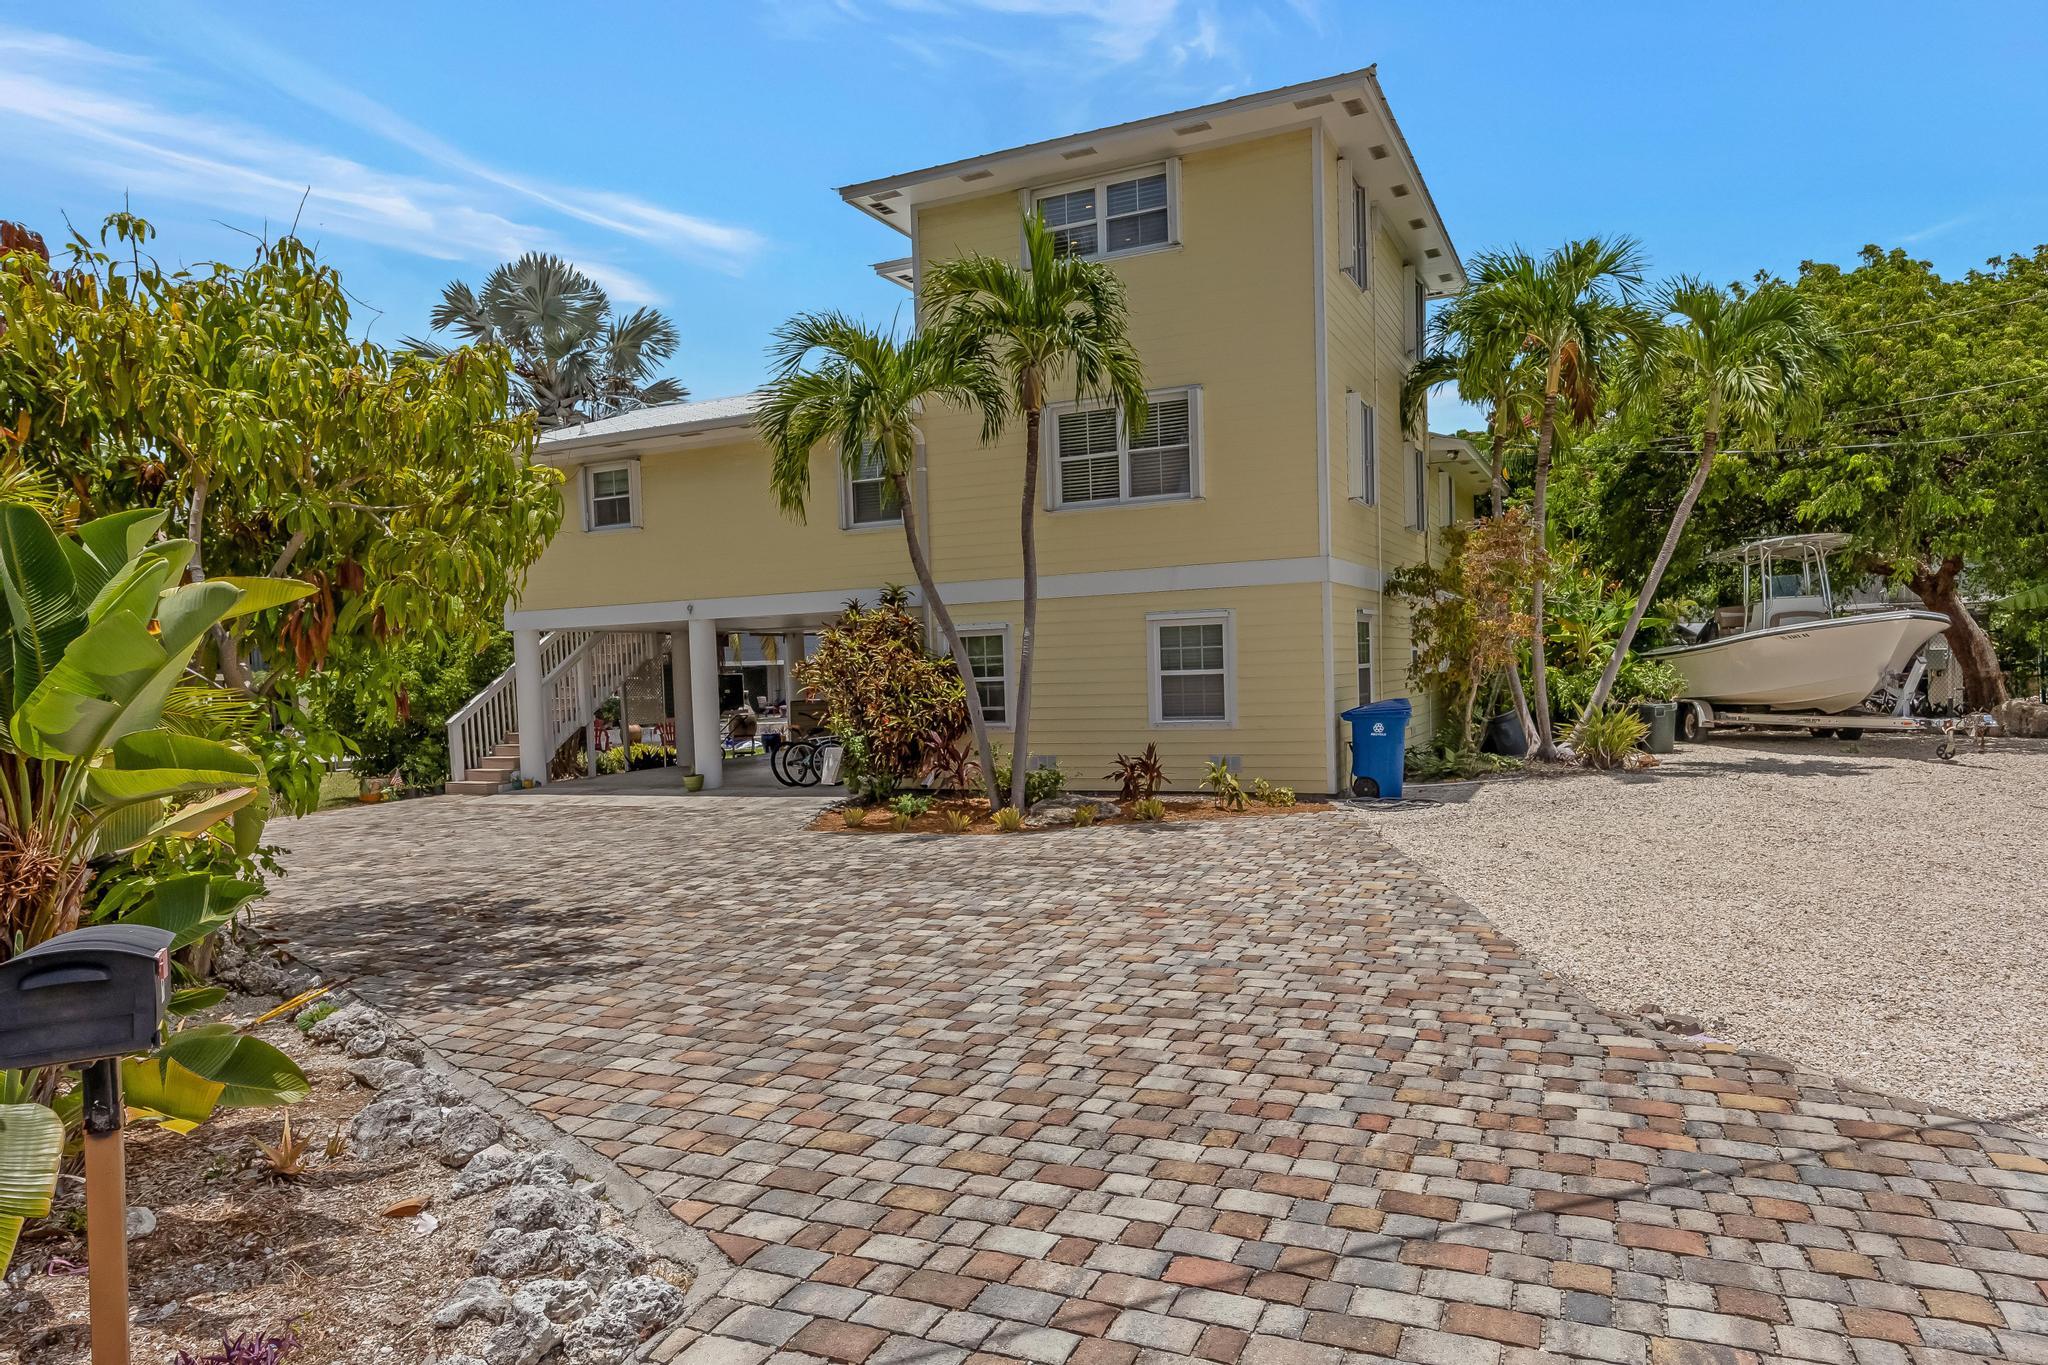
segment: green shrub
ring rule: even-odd
[[[1148,797],[1133,802],[1129,809],[1129,813],[1134,820],[1146,822],[1160,821],[1166,813],[1164,803],[1156,797]]]
[[[968,811],[957,808],[949,808],[944,812],[946,828],[953,833],[965,833],[972,827],[973,817]]]
[[[911,829],[914,817],[910,814],[899,810],[893,812],[890,817],[889,824],[892,831],[903,832]]]
[[[672,751],[660,745],[636,743],[631,746],[631,770],[638,771],[667,766],[674,756]],[[621,746],[613,746],[599,753],[598,771],[602,775],[615,774],[625,770],[625,752]]]
[[[850,828],[859,828],[864,824],[867,813],[866,807],[858,805],[851,805],[842,808],[840,813],[846,826]]]
[[[1065,777],[1063,771],[1055,765],[1049,764],[1026,771],[1026,806],[1033,806],[1061,795],[1065,789]],[[996,785],[999,795],[1006,795],[1011,789],[1013,772],[1011,756],[1007,752],[999,750],[996,757]]]
[[[1404,756],[1404,772],[1407,779],[1423,782],[1464,780],[1517,770],[1523,767],[1522,759],[1477,751],[1458,752],[1446,745],[1409,748]]]
[[[1251,794],[1253,798],[1263,804],[1274,807],[1290,807],[1295,805],[1297,801],[1296,793],[1290,788],[1273,784],[1263,778],[1255,778],[1252,783]]]
[[[934,804],[934,797],[927,795],[906,793],[896,797],[889,803],[891,810],[900,815],[910,818],[915,818],[926,814]]]
[[[1076,807],[1072,813],[1071,824],[1078,828],[1084,828],[1093,824],[1099,809],[1093,804],[1083,804]]]
[[[1153,797],[1166,781],[1166,776],[1158,756],[1155,743],[1148,743],[1139,755],[1118,754],[1112,772],[1105,777],[1119,784],[1119,800],[1129,801]]]
[[[842,777],[850,790],[873,799],[885,799],[925,768],[930,748],[951,743],[968,728],[964,688],[952,659],[926,649],[923,624],[905,610],[903,593],[887,589],[872,608],[854,602],[821,633],[816,651],[796,669],[799,684],[824,701],[826,726],[844,742]]]
[[[1608,707],[1583,717],[1572,730],[1571,742],[1581,761],[1592,767],[1606,769],[1621,766],[1647,735],[1649,726],[1632,707]]]
[[[1248,808],[1249,801],[1238,779],[1224,760],[1215,760],[1208,763],[1201,785],[1214,793],[1217,808],[1235,811],[1241,811]]]
[[[1024,815],[1014,807],[1006,806],[995,813],[994,822],[999,829],[1007,833],[1013,833],[1023,829]]]

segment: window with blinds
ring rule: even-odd
[[[1347,393],[1349,457],[1351,480],[1351,497],[1370,505],[1376,501],[1378,482],[1376,412],[1360,394]]]
[[[1360,705],[1375,701],[1374,688],[1373,655],[1374,619],[1370,613],[1360,612],[1356,625],[1356,639],[1357,699]]]
[[[863,455],[857,466],[848,471],[846,482],[846,520],[849,527],[900,524],[901,511],[892,486],[884,473],[879,453],[869,452]]]
[[[1191,498],[1195,492],[1197,444],[1194,391],[1180,390],[1149,396],[1147,426],[1134,440],[1128,434],[1117,410],[1109,407],[1056,410],[1049,415],[1053,452],[1057,467],[1053,483],[1055,506]]]
[[[1008,725],[1007,706],[1007,659],[1006,636],[1000,632],[962,634],[961,640],[975,683],[985,723],[992,725]]]
[[[1061,253],[1087,257],[1107,256],[1168,245],[1173,241],[1172,174],[1167,166],[1123,173],[1087,185],[1070,186],[1035,194],[1031,199]]]
[[[591,467],[587,473],[587,501],[586,524],[589,530],[625,529],[636,525],[636,510],[634,504],[634,471],[631,463]]]
[[[1224,723],[1230,719],[1227,616],[1152,621],[1153,641],[1154,723]]]

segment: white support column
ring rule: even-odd
[[[673,687],[673,708],[671,714],[675,724],[676,761],[678,768],[685,772],[691,771],[695,763],[693,699],[691,689],[691,670],[687,628],[679,625],[669,633],[669,641]]]
[[[796,668],[803,661],[804,633],[800,630],[783,633],[780,650],[783,658],[783,699],[786,705],[794,702],[799,694],[799,686],[796,675]]]
[[[583,717],[584,743],[586,758],[586,777],[599,776],[595,710],[597,699],[592,695],[593,687],[590,657],[587,653],[574,665],[574,685],[580,713]]]
[[[547,699],[543,694],[543,677],[540,635],[538,630],[522,629],[514,632],[514,668],[516,699],[515,724],[519,740],[519,772],[522,777],[545,783],[547,779],[548,751],[546,730]]]
[[[719,649],[716,621],[698,619],[689,622],[688,633],[690,685],[690,702],[697,757],[696,770],[703,778],[704,790],[716,789],[722,785],[722,750],[719,737]]]

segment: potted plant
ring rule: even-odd
[[[702,790],[704,783],[704,778],[702,774],[692,770],[684,774],[683,783],[686,791],[693,792],[698,792]]]

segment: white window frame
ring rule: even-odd
[[[1361,608],[1356,615],[1356,623],[1366,628],[1365,640],[1367,657],[1364,663],[1359,663],[1356,656],[1357,636],[1354,628],[1354,662],[1355,672],[1360,682],[1358,704],[1363,705],[1378,699],[1375,694],[1378,677],[1377,662],[1379,651],[1376,612]]]
[[[1352,176],[1348,160],[1338,161],[1339,187],[1339,250],[1344,254],[1340,270],[1361,293],[1370,289],[1375,216],[1368,187]]]
[[[1409,529],[1425,532],[1428,528],[1428,475],[1426,450],[1418,444],[1408,446]]]
[[[1348,455],[1352,500],[1364,505],[1374,505],[1377,501],[1379,479],[1378,466],[1379,431],[1376,409],[1360,394],[1354,391],[1346,391],[1348,415],[1347,427]]]
[[[1146,621],[1146,667],[1149,695],[1149,719],[1151,727],[1167,729],[1218,729],[1235,728],[1237,721],[1237,691],[1235,683],[1235,648],[1234,611],[1219,610],[1147,613]],[[1202,624],[1221,624],[1223,634],[1223,656],[1224,714],[1222,718],[1166,719],[1163,715],[1161,672],[1159,661],[1161,627]]]
[[[863,532],[875,530],[900,530],[903,524],[902,509],[900,504],[894,516],[883,520],[859,521],[855,519],[855,501],[853,487],[855,482],[881,482],[886,489],[888,482],[885,474],[876,479],[855,479],[852,471],[841,458],[839,462],[840,474],[840,523],[842,531]]]
[[[639,461],[635,459],[588,463],[584,465],[579,481],[582,494],[583,525],[587,533],[597,534],[639,530],[642,526],[642,506]],[[595,482],[597,474],[622,470],[628,474],[628,519],[624,523],[601,526],[597,525]]]
[[[1095,191],[1097,251],[1079,258],[1091,260],[1118,259],[1177,248],[1181,245],[1179,204],[1180,200],[1180,159],[1172,156],[1162,162],[1142,163],[1089,178],[1028,188],[1019,194],[1025,216],[1035,215],[1041,198],[1087,190]],[[1106,247],[1108,232],[1108,187],[1115,183],[1146,178],[1164,173],[1166,188],[1167,240],[1162,242],[1110,250]]]
[[[1185,396],[1188,402],[1189,484],[1188,492],[1136,497],[1129,496],[1131,450],[1128,430],[1119,412],[1118,431],[1119,497],[1068,502],[1064,499],[1059,454],[1058,431],[1060,415],[1107,409],[1110,404],[1066,402],[1046,405],[1040,431],[1041,463],[1045,485],[1045,505],[1050,512],[1069,512],[1118,507],[1134,507],[1195,501],[1203,497],[1202,387],[1198,384],[1153,390],[1146,393],[1148,405]]]
[[[1011,647],[1010,626],[1005,623],[979,623],[955,627],[965,653],[968,638],[993,636],[1000,638],[1003,670],[1000,679],[1003,689],[1005,720],[987,722],[992,729],[1010,730],[1014,728],[1014,658]]]

